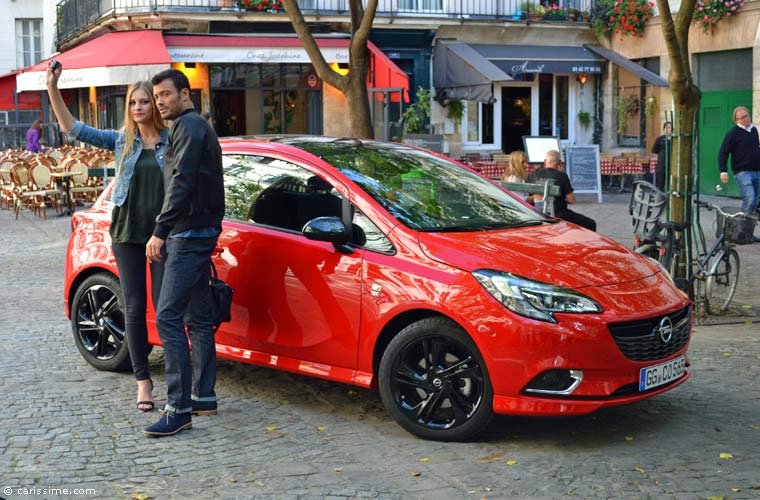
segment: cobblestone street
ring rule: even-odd
[[[25,211],[16,222],[12,212],[1,210],[0,215],[0,461],[0,497],[11,499],[40,498],[156,499],[209,498],[314,499],[663,499],[760,499],[760,323],[750,321],[760,305],[760,244],[740,247],[742,277],[736,299],[750,313],[731,324],[701,324],[695,327],[690,350],[693,378],[671,392],[634,405],[613,408],[580,418],[544,419],[497,417],[478,441],[467,443],[426,442],[405,432],[382,407],[380,393],[225,360],[219,361],[217,393],[220,398],[219,416],[193,418],[193,429],[170,438],[148,439],[141,430],[158,417],[157,412],[143,414],[135,408],[136,387],[132,374],[99,372],[86,363],[76,350],[62,300],[64,256],[70,230],[68,217],[42,220]],[[628,245],[632,239],[627,209],[629,194],[607,195],[600,206],[584,195],[576,209],[597,219],[600,232]],[[150,357],[158,407],[165,402],[162,349],[156,347]]]

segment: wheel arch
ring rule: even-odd
[[[82,282],[91,276],[96,274],[103,273],[111,276],[119,282],[119,277],[109,269],[105,267],[93,266],[81,270],[72,280],[68,290],[67,289],[66,304],[66,313],[68,318],[71,319],[71,305],[78,289]]]

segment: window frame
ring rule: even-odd
[[[43,22],[42,18],[16,18],[15,23],[16,61],[17,69],[33,66],[42,60],[43,30]],[[28,33],[24,33],[24,28],[28,29]],[[28,41],[28,50],[24,45]]]

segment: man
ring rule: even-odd
[[[652,148],[652,152],[658,155],[657,165],[655,170],[654,183],[657,188],[664,191],[666,183],[666,173],[670,170],[667,168],[669,161],[669,156],[672,150],[672,122],[665,122],[663,126],[663,135],[657,137]]]
[[[757,129],[752,125],[747,107],[739,106],[733,110],[733,120],[737,124],[726,133],[718,154],[718,161],[720,172],[720,181],[724,184],[728,183],[727,163],[729,155],[731,156],[731,164],[735,179],[740,188],[742,197],[742,213],[755,213],[760,197],[760,142]]]
[[[174,120],[169,135],[165,158],[164,179],[165,195],[161,213],[157,216],[155,229],[146,246],[146,256],[156,262],[166,255],[164,278],[156,311],[156,324],[165,352],[166,379],[168,391],[167,403],[159,421],[143,430],[148,436],[168,436],[192,427],[191,414],[216,414],[217,406],[215,391],[216,361],[213,325],[213,299],[209,284],[211,256],[221,229],[224,207],[221,149],[216,135],[205,120],[196,113],[190,98],[190,87],[187,77],[178,70],[170,69],[157,74],[151,79],[159,112],[164,120]],[[186,329],[192,343],[192,367]]]
[[[592,219],[568,209],[568,204],[572,204],[576,203],[576,198],[573,192],[573,188],[567,175],[563,172],[559,170],[560,164],[560,153],[555,150],[547,151],[544,163],[544,167],[535,171],[528,176],[527,183],[542,183],[548,179],[552,179],[560,190],[560,195],[554,199],[554,216],[568,221],[594,231],[596,230],[596,222]],[[536,195],[531,195],[528,199],[532,202],[532,197]]]

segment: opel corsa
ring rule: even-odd
[[[603,407],[636,402],[672,389],[689,378],[688,346],[692,320],[690,303],[658,265],[603,236],[543,214],[503,188],[452,160],[409,146],[360,140],[317,137],[223,139],[226,215],[213,260],[220,276],[235,289],[231,323],[223,323],[216,335],[217,354],[221,357],[379,390],[384,405],[396,421],[410,433],[432,440],[464,440],[483,430],[494,414],[546,416],[583,415]],[[125,337],[122,293],[108,233],[112,207],[105,192],[90,210],[74,214],[66,261],[64,298],[76,345],[88,363],[101,370],[121,370],[130,367]],[[149,342],[159,346],[153,310],[149,304]]]

